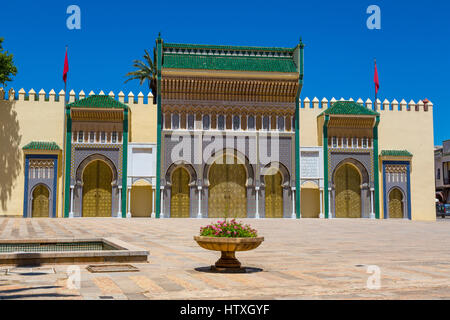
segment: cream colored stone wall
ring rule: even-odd
[[[25,101],[25,91],[21,90],[18,95],[18,100],[4,100],[2,95],[0,95],[0,210],[0,216],[23,216],[24,189],[24,155],[22,147],[32,141],[54,141],[63,149],[64,99],[64,95],[63,91],[59,96],[61,101],[55,101],[56,94],[53,90],[49,94],[49,101],[45,101],[43,93],[38,94],[40,101],[34,101],[34,91],[30,90],[29,97],[29,101]],[[60,216],[62,203],[61,193],[62,179],[61,170],[58,170],[57,211],[57,215]],[[9,95],[13,97],[16,92],[10,92]]]
[[[411,166],[411,215],[413,220],[432,221],[436,220],[435,207],[434,154],[433,119],[433,104],[429,102],[426,109],[422,101],[416,103],[413,101],[407,102],[403,99],[400,103],[395,100],[391,103],[386,100],[382,103],[378,100],[377,105],[380,113],[379,136],[379,154],[383,150],[407,150],[413,154]],[[336,100],[332,98],[329,102],[325,98],[320,101],[316,98],[312,100],[306,97],[301,103],[300,114],[300,143],[301,147],[322,145],[320,133],[322,129],[317,127],[317,116]],[[380,160],[379,164],[380,206],[381,217],[384,217],[383,198],[383,180],[382,169]],[[357,102],[372,109],[372,102],[369,98],[365,103],[359,98]]]
[[[433,107],[431,103],[428,103],[428,111],[424,111],[423,103],[420,100],[417,104],[412,101],[407,105],[403,99],[401,112],[396,110],[397,102],[393,100],[394,110],[389,110],[389,104],[385,101],[385,110],[379,110],[380,114],[379,135],[379,151],[394,149],[401,150],[405,149],[413,154],[411,166],[411,215],[413,220],[435,221],[436,217],[435,210],[435,192],[434,169],[434,146],[433,123]],[[380,193],[380,203],[381,211],[383,211],[383,202],[382,193]],[[382,186],[383,179],[380,165],[380,186]]]
[[[54,141],[63,149],[64,91],[60,92],[59,101],[55,101],[57,94],[52,90],[47,96],[49,101],[45,101],[45,92],[36,93],[32,90],[28,93],[29,99],[25,100],[26,91],[20,90],[17,99],[5,100],[0,91],[0,168],[0,215],[23,216],[24,181],[23,154],[22,147],[32,141]],[[424,111],[424,107],[422,101],[406,103],[404,100],[400,103],[393,101],[394,110],[389,110],[390,103],[385,101],[380,111],[379,138],[379,151],[390,149],[401,150],[405,149],[413,153],[411,176],[411,193],[412,219],[435,221],[434,192],[433,105],[428,103],[428,111]],[[150,93],[147,97],[148,101],[144,101],[144,95],[139,93],[135,102],[134,94],[130,92],[126,103],[130,106],[130,142],[156,143],[157,110]],[[317,116],[336,100],[323,100],[305,98],[301,103],[300,116],[300,143],[301,147],[321,145],[320,136],[321,129],[317,124]],[[61,217],[62,195],[62,173],[60,165],[58,181],[57,215]],[[117,96],[111,91],[109,95],[125,103],[125,96],[122,91]],[[383,216],[383,206],[382,189],[380,189],[380,208]],[[75,100],[75,94],[72,90],[69,95],[70,102]],[[380,162],[380,188],[383,182]],[[78,98],[86,97],[83,91],[79,93]],[[368,100],[365,105],[370,108],[372,103]],[[396,110],[399,104],[402,108],[401,112]],[[39,101],[35,101],[35,95],[39,96]],[[358,103],[365,104],[359,98]],[[16,93],[10,92],[11,97]]]

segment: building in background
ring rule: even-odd
[[[449,204],[450,202],[449,191],[450,193],[450,140],[443,141],[443,146],[436,146],[434,151],[435,161],[434,169],[435,169],[436,200],[442,204]]]
[[[65,92],[8,91],[0,90],[0,168],[0,215],[31,217],[118,217],[197,218],[233,216],[255,218],[355,218],[435,220],[435,195],[443,202],[448,201],[449,172],[447,155],[450,146],[446,141],[441,149],[433,149],[433,104],[428,101],[376,101],[356,99],[300,99],[303,78],[302,55],[303,47],[301,43],[291,48],[276,48],[210,45],[171,44],[157,38],[155,57],[159,75],[157,103],[153,105],[153,95],[117,93],[69,93],[68,106],[64,106]]]

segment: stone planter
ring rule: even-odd
[[[236,260],[235,253],[237,251],[245,251],[252,250],[256,248],[264,241],[264,237],[248,238],[234,238],[216,237],[194,236],[194,240],[203,248],[210,250],[217,251],[221,251],[221,257],[215,264],[212,268],[213,270],[222,271],[226,271],[241,270],[241,264],[237,258]]]

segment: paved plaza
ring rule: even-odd
[[[308,219],[243,220],[256,228],[265,239],[262,245],[253,251],[236,253],[244,266],[258,268],[264,271],[244,274],[215,274],[195,270],[212,264],[219,258],[219,253],[200,248],[193,239],[200,227],[209,223],[212,219],[120,219],[114,218],[41,219],[1,218],[0,223],[0,239],[45,238],[81,238],[114,237],[150,251],[149,263],[132,263],[141,271],[137,272],[91,273],[86,270],[86,265],[81,265],[81,281],[79,290],[67,287],[67,265],[46,265],[31,269],[0,266],[0,299],[450,299],[450,219],[439,219],[435,222],[419,222],[403,220],[330,220]],[[368,278],[372,275],[366,271],[373,265],[378,266],[380,271],[380,289],[367,289]]]

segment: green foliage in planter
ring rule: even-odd
[[[241,238],[252,238],[257,237],[257,231],[251,228],[249,224],[243,225],[243,222],[238,222],[234,219],[228,221],[226,220],[216,222],[205,227],[200,227],[200,236],[215,237]]]

